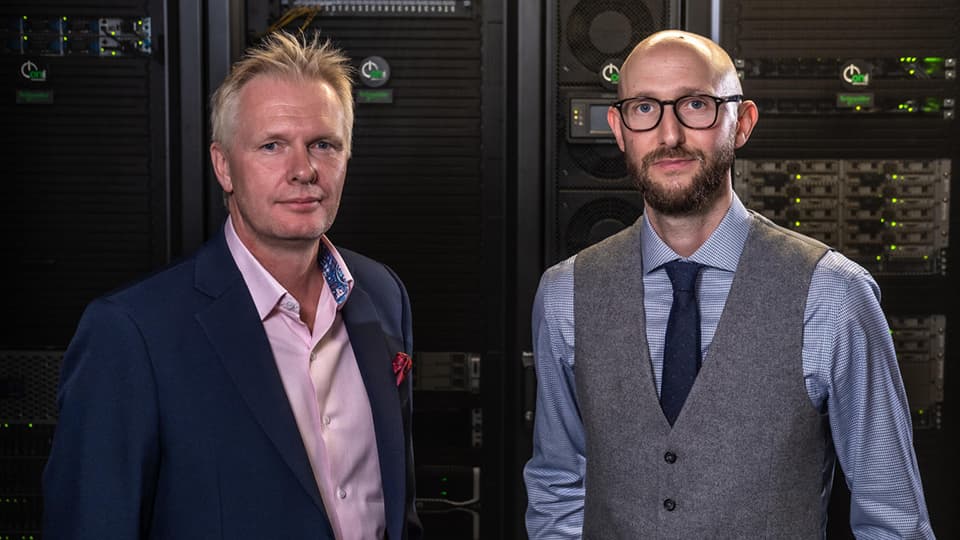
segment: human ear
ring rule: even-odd
[[[621,151],[624,151],[625,146],[624,146],[620,113],[615,107],[612,106],[608,108],[607,115],[607,121],[614,135],[618,145]]]
[[[740,148],[747,142],[758,120],[758,109],[754,101],[746,100],[739,105],[738,110],[738,117],[736,127],[735,144],[735,148]]]
[[[212,142],[209,149],[212,165],[218,182],[221,186],[224,192],[229,193],[233,192],[232,178],[230,172],[230,167],[225,150],[220,143]]]

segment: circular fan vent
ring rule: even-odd
[[[617,181],[622,181],[628,174],[626,163],[623,154],[617,145],[611,144],[572,144],[568,143],[567,148],[570,158],[579,168],[600,180]]]
[[[566,228],[566,244],[567,254],[571,255],[624,229],[636,221],[642,213],[642,209],[636,205],[632,204],[621,199],[607,197],[592,201],[580,208],[571,218]]]
[[[604,62],[612,58],[623,60],[637,43],[660,27],[643,2],[622,0],[583,0],[575,6],[567,21],[567,43],[575,57],[590,71],[598,72]]]

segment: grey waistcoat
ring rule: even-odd
[[[586,457],[584,539],[700,538],[820,538],[825,513],[821,507],[821,492],[834,460],[826,416],[814,408],[805,388],[802,364],[803,317],[811,276],[827,246],[779,227],[753,213],[751,228],[718,327],[695,383],[672,430],[659,406],[646,339],[639,223],[578,254],[574,264],[575,380],[586,437]]]

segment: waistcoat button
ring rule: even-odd
[[[667,511],[673,511],[676,507],[676,502],[672,499],[667,498],[669,499],[665,499],[663,503],[664,507]]]
[[[664,459],[666,463],[671,464],[675,463],[677,459],[677,457],[675,453],[667,451],[664,455]]]

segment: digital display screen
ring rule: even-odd
[[[609,106],[605,104],[592,104],[588,107],[590,111],[589,116],[590,119],[589,130],[591,134],[603,134],[612,135],[612,131],[607,121],[607,113]]]

